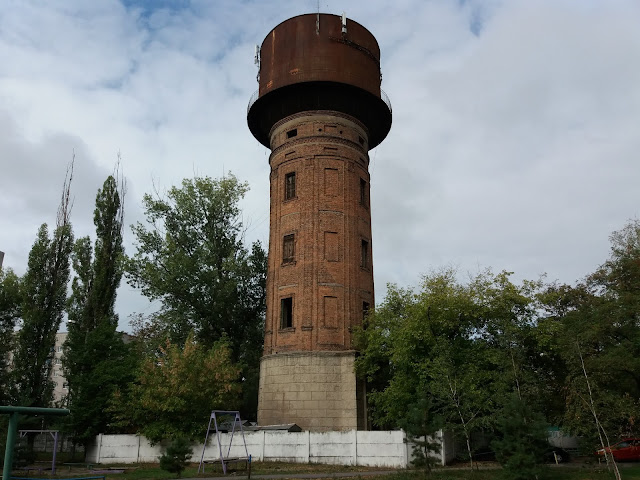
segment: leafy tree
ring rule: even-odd
[[[182,472],[186,467],[189,460],[193,455],[192,448],[189,441],[184,436],[180,436],[175,439],[160,458],[160,468],[171,473],[176,473],[178,478],[180,478]]]
[[[108,431],[110,417],[106,407],[115,389],[133,379],[134,363],[128,348],[124,345],[121,334],[117,332],[118,318],[114,311],[116,292],[121,280],[123,247],[122,242],[124,187],[117,174],[107,178],[97,194],[94,218],[97,239],[93,250],[88,236],[77,240],[72,253],[73,265],[76,275],[72,284],[72,294],[68,303],[68,336],[64,345],[63,366],[69,386],[68,404],[72,412],[67,421],[67,425],[73,433],[74,441],[85,444],[99,433]]]
[[[497,427],[498,438],[491,443],[497,459],[503,467],[503,477],[510,480],[537,480],[543,478],[544,470],[543,465],[543,457],[545,450],[548,446],[547,437],[547,425],[543,416],[533,410],[514,393],[506,404],[498,416]]]
[[[356,373],[366,380],[369,415],[373,426],[380,429],[392,429],[398,427],[398,419],[402,418],[406,406],[413,401],[414,392],[417,392],[417,377],[410,371],[406,371],[407,355],[395,361],[391,358],[397,354],[396,348],[400,341],[402,330],[415,306],[415,295],[411,290],[398,288],[395,284],[388,284],[385,300],[367,315],[363,322],[363,328],[354,330],[354,343],[360,354],[356,357]]]
[[[537,372],[545,367],[537,360],[537,340],[533,327],[536,318],[533,297],[542,285],[538,282],[526,282],[521,286],[513,285],[507,271],[496,275],[487,270],[464,284],[457,280],[455,271],[447,269],[424,276],[419,294],[390,286],[387,298],[366,320],[365,327],[357,336],[360,355],[356,362],[357,373],[367,379],[373,424],[385,428],[394,428],[406,414],[406,406],[418,404],[425,392],[429,392],[429,416],[442,417],[443,427],[458,433],[464,438],[471,463],[473,456],[471,440],[473,433],[479,430],[494,430],[500,410],[513,392],[520,398],[535,398],[542,389],[537,383]]]
[[[373,409],[373,424],[391,427],[406,415],[405,407],[419,402],[423,392],[428,391],[431,396],[431,414],[443,417],[445,427],[454,429],[464,435],[471,459],[470,437],[473,431],[489,421],[495,398],[493,372],[484,344],[477,339],[481,319],[470,288],[457,282],[454,270],[445,270],[424,277],[421,292],[416,294],[391,288],[388,300],[367,319],[366,328],[360,333],[361,354],[357,361],[357,370],[371,380],[377,371],[389,369],[387,383],[381,390],[371,389],[369,396]],[[379,367],[386,362],[388,366]]]
[[[20,278],[10,269],[4,269],[0,268],[0,336],[3,340],[0,344],[0,404],[10,404],[11,398],[11,391],[14,390],[9,368],[9,353],[12,351],[14,343],[14,328],[21,315],[20,313],[22,301],[20,286]]]
[[[522,285],[515,285],[510,279],[512,272],[503,271],[495,275],[487,271],[472,280],[469,286],[480,318],[478,334],[491,352],[492,360],[498,369],[504,372],[498,379],[504,383],[501,388],[505,391],[514,391],[519,398],[534,401],[540,397],[538,350],[535,326],[538,314],[534,300],[535,296],[542,287],[542,282],[523,281]]]
[[[546,309],[547,317],[541,324],[553,332],[551,347],[560,361],[564,372],[562,390],[564,397],[564,426],[576,434],[596,439],[601,435],[606,446],[606,438],[638,434],[637,419],[640,415],[640,221],[631,221],[621,230],[611,235],[611,257],[583,282],[574,287],[563,285],[552,285],[540,297],[542,307]],[[596,429],[592,426],[595,417]]]
[[[232,409],[237,406],[240,387],[238,382],[239,370],[231,361],[231,352],[225,338],[217,342],[210,349],[197,342],[191,333],[182,347],[167,341],[164,347],[160,347],[158,356],[151,356],[143,360],[136,382],[130,385],[125,391],[117,392],[112,401],[111,408],[117,419],[116,425],[130,431],[138,430],[152,442],[157,443],[164,439],[184,436],[193,441],[203,440],[211,410],[216,409]]]
[[[169,337],[175,343],[184,343],[189,332],[193,329],[197,341],[208,347],[226,335],[234,360],[243,366],[242,375],[245,379],[245,392],[257,391],[259,360],[262,349],[266,279],[266,254],[258,242],[248,251],[243,244],[243,230],[238,203],[248,189],[247,185],[238,181],[232,174],[220,180],[203,177],[184,180],[180,188],[172,187],[165,198],[156,198],[145,194],[143,201],[149,226],[139,223],[132,228],[137,240],[135,255],[127,260],[126,271],[128,282],[133,286],[141,288],[144,295],[161,302],[161,311],[138,323],[146,333],[152,332],[155,338]],[[243,416],[255,416],[257,405],[252,397],[248,397],[243,408]]]
[[[70,271],[70,255],[73,244],[73,236],[70,220],[70,186],[73,170],[73,162],[67,173],[63,188],[62,198],[57,217],[57,225],[50,238],[46,223],[40,227],[36,240],[29,254],[28,266],[22,282],[22,325],[17,337],[17,345],[13,362],[13,371],[21,405],[48,407],[52,401],[53,383],[50,379],[52,352],[55,342],[55,336],[63,317]]]

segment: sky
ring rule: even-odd
[[[512,271],[516,282],[546,274],[547,280],[573,284],[595,270],[609,255],[609,235],[640,215],[640,3],[635,0],[393,0],[306,0],[288,1],[240,0],[50,0],[0,0],[0,251],[5,251],[4,266],[24,274],[29,251],[41,223],[53,225],[67,166],[75,153],[72,220],[76,237],[95,234],[92,215],[97,190],[113,170],[119,153],[127,183],[126,224],[143,221],[142,194],[165,190],[194,175],[219,177],[230,171],[252,188],[241,204],[247,240],[268,243],[269,152],[253,138],[246,124],[246,105],[257,87],[254,49],[278,23],[303,13],[345,13],[375,34],[381,49],[382,86],[393,104],[393,124],[388,138],[370,154],[373,259],[377,302],[383,301],[387,283],[416,288],[423,274],[451,265],[463,276],[487,269]],[[149,314],[159,308],[123,281],[116,304],[122,330],[128,330],[131,313]],[[125,232],[125,251],[135,252],[133,236],[128,226]]]

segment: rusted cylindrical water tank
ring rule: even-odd
[[[269,133],[274,124],[286,117],[299,112],[313,110],[330,110],[342,112],[357,119],[368,128],[369,148],[377,146],[388,134],[391,124],[391,108],[387,98],[381,90],[380,51],[375,37],[359,23],[345,18],[339,16],[326,14],[307,14],[291,18],[278,25],[267,35],[260,48],[259,89],[252,99],[248,111],[248,122],[253,135],[264,145],[270,148]]]

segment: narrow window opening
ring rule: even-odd
[[[285,175],[285,200],[289,200],[296,197],[296,172],[290,172]]]
[[[361,267],[363,268],[367,268],[369,263],[368,245],[368,241],[364,240],[361,240]]]
[[[280,328],[282,329],[289,328],[293,328],[293,297],[281,298],[281,323]]]
[[[294,261],[295,253],[295,234],[284,235],[283,244],[283,263],[291,263]]]
[[[367,183],[365,179],[360,178],[360,204],[366,207],[368,206],[367,197]]]
[[[370,306],[368,302],[363,302],[362,307],[362,318],[363,322],[365,321],[369,313],[369,310]]]
[[[297,129],[294,129],[287,131],[287,138],[292,138],[297,136]]]

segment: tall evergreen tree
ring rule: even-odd
[[[116,294],[122,275],[122,261],[123,249],[122,242],[124,186],[117,175],[108,177],[97,194],[94,221],[96,228],[95,248],[92,249],[89,237],[80,238],[75,244],[72,254],[75,277],[72,284],[72,294],[68,303],[68,336],[64,345],[63,366],[69,386],[68,403],[72,412],[68,420],[76,442],[85,444],[97,434],[107,430],[110,418],[105,407],[115,389],[133,378],[132,360],[121,336],[117,331],[118,317],[114,310]]]
[[[512,395],[497,417],[497,431],[498,437],[491,443],[497,459],[503,467],[503,478],[510,480],[541,480],[546,472],[542,466],[544,452],[548,448],[547,435],[547,425],[543,416],[533,410],[517,395]]]
[[[22,325],[17,337],[17,344],[13,364],[13,372],[18,392],[18,400],[21,405],[48,407],[52,401],[53,383],[50,378],[55,337],[63,317],[67,293],[67,286],[70,274],[70,255],[73,244],[73,235],[70,220],[70,188],[73,172],[73,161],[64,182],[61,203],[58,211],[56,228],[50,238],[47,225],[43,224],[39,229],[36,240],[29,254],[28,265],[22,284]]]
[[[14,345],[14,328],[20,316],[21,302],[20,278],[10,269],[4,269],[0,268],[0,336],[3,340],[0,344],[0,404],[9,404],[11,401],[11,392],[14,390],[9,367],[9,354],[12,350]]]

